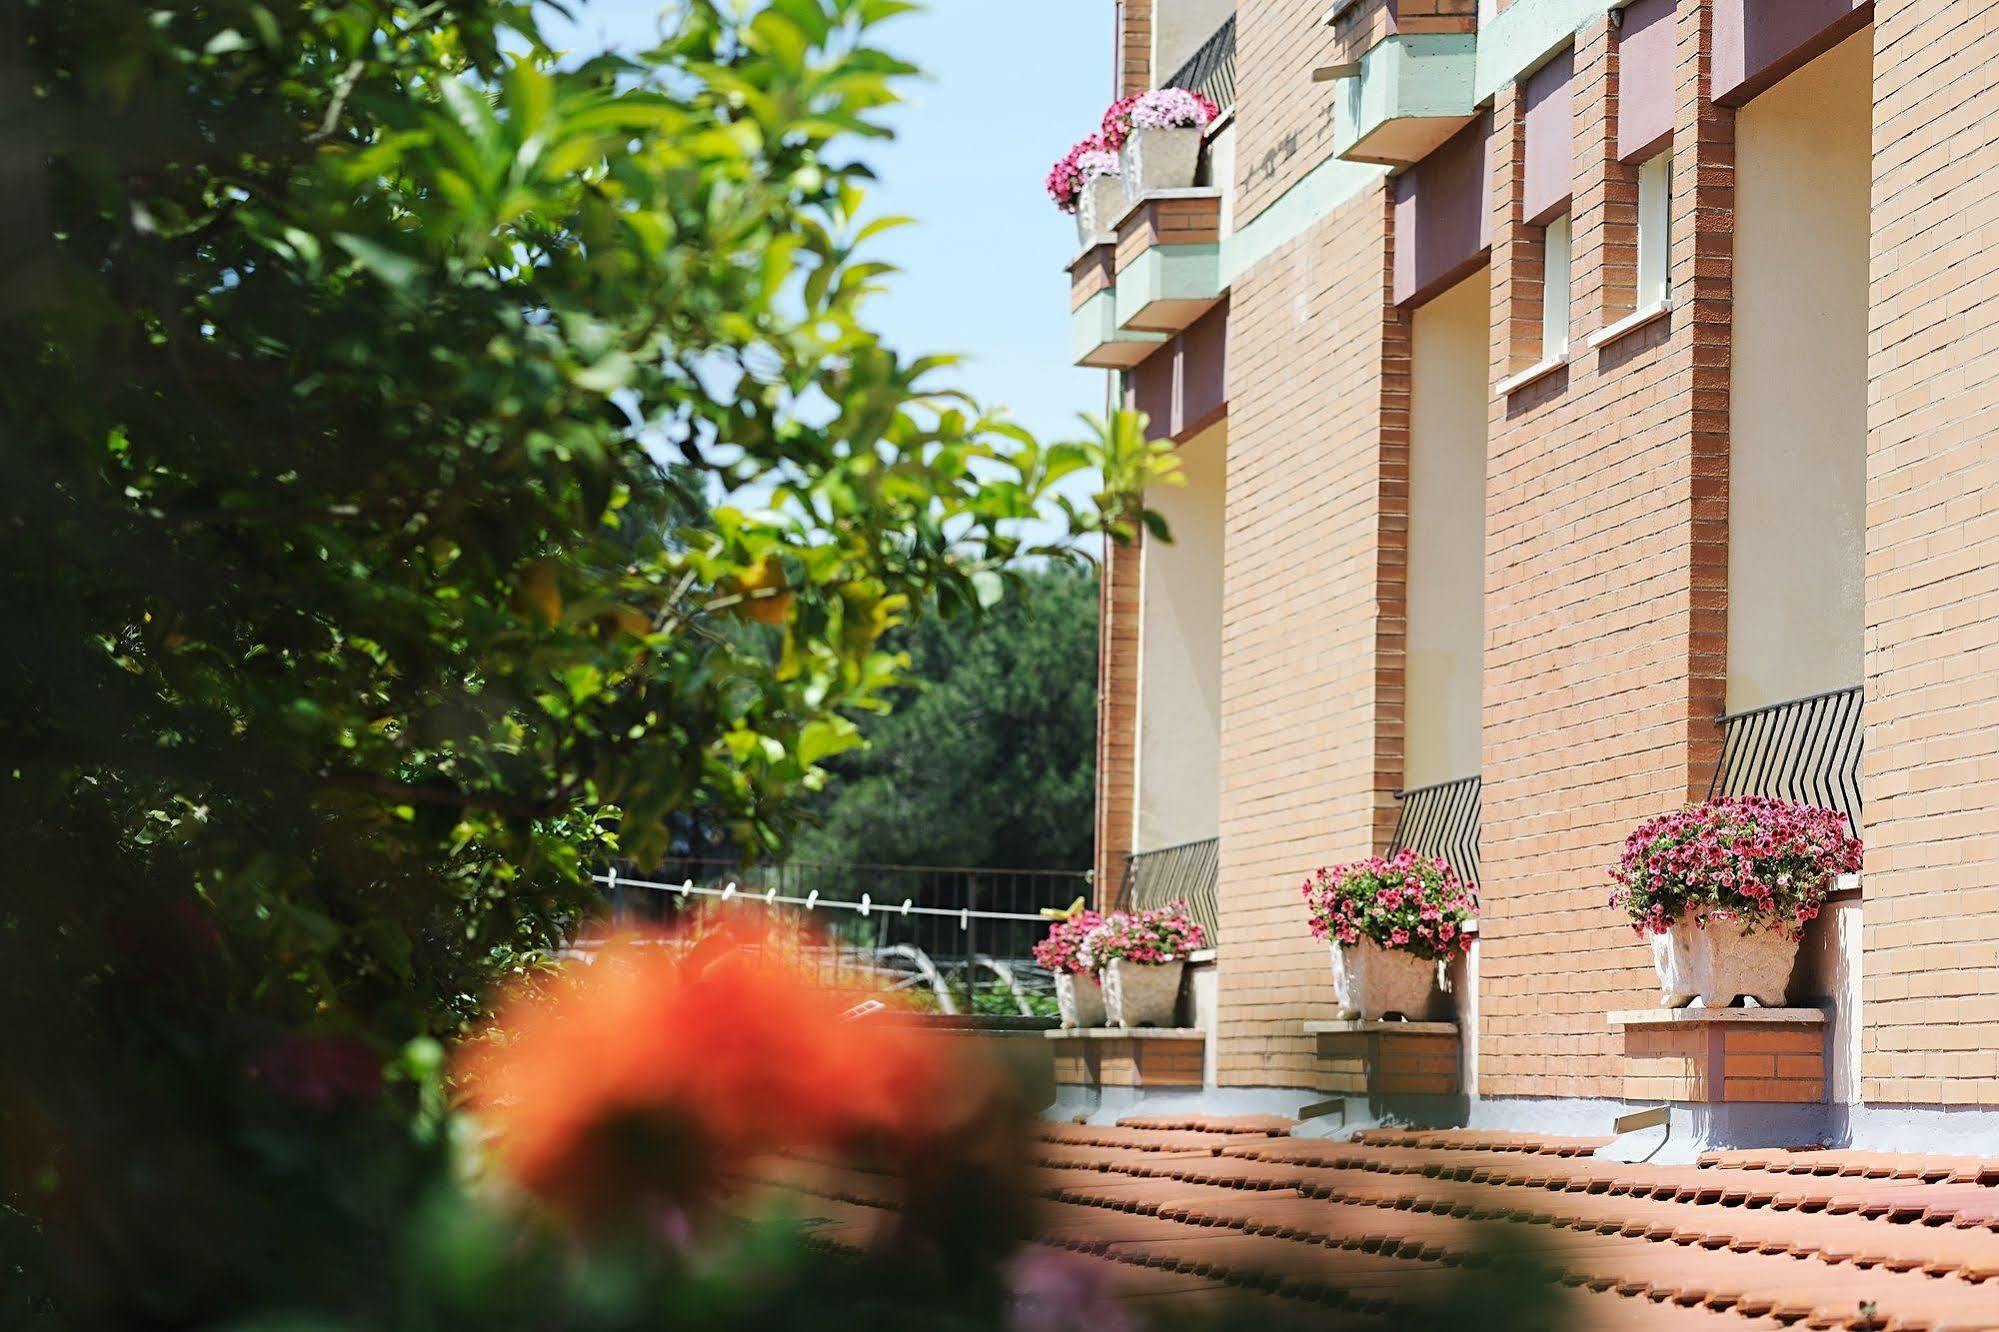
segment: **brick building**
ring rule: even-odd
[[[1455,984],[1460,1052],[1455,1094],[1421,1111],[1463,1123],[1598,1131],[1620,1112],[1669,1101],[1710,1141],[1813,1135],[1887,1146],[1999,1131],[1999,567],[1983,540],[1999,532],[1999,446],[1985,425],[1999,381],[1999,9],[1932,0],[1338,0],[1119,0],[1078,18],[1118,25],[1116,92],[1199,85],[1222,103],[1195,188],[1140,198],[1071,264],[1076,361],[1116,374],[1124,397],[1180,444],[1191,484],[1157,495],[1176,540],[1110,551],[1103,589],[1097,875],[1106,901],[1194,895],[1217,925],[1217,954],[1197,993],[1208,1093],[1296,1108],[1300,1094],[1350,1092],[1359,1037],[1324,1031],[1332,975],[1297,902],[1306,871],[1408,842],[1474,870],[1485,909],[1477,951]],[[1606,901],[1606,870],[1633,824],[1713,790],[1798,796],[1849,812],[1867,841],[1866,872],[1813,927],[1787,1009],[1759,1020],[1612,1021],[1656,1005],[1649,952]],[[1345,1116],[1390,1110],[1379,1082]]]

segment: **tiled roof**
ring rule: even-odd
[[[1347,1143],[1284,1136],[1281,1120],[1219,1121],[1191,1117],[1132,1120],[1115,1128],[1048,1124],[1038,1145],[1043,1244],[1081,1255],[1142,1304],[1190,1308],[1241,1293],[1295,1316],[1322,1306],[1396,1322],[1397,1308],[1443,1281],[1518,1263],[1566,1286],[1563,1325],[1586,1328],[1743,1329],[1781,1327],[1926,1330],[1999,1328],[1999,1161],[1818,1150],[1711,1153],[1695,1166],[1630,1165],[1589,1156],[1603,1140],[1473,1132],[1363,1132]],[[813,1166],[783,1181],[833,1211],[818,1234],[832,1242],[864,1242],[872,1209],[894,1206],[892,1185],[865,1172]]]

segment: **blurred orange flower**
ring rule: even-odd
[[[518,1184],[582,1223],[713,1202],[728,1190],[732,1175],[760,1154],[790,1151],[863,1152],[888,1161],[909,1162],[993,1119],[1000,1086],[992,1070],[974,1064],[951,1042],[886,1013],[843,1017],[856,996],[825,988],[798,950],[758,932],[727,928],[700,938],[622,934],[603,939],[549,985],[512,996],[485,1037],[466,1046],[458,1065],[475,1107],[492,1128],[497,1161]]]

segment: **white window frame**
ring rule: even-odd
[[[1543,230],[1542,245],[1543,271],[1542,326],[1542,359],[1549,362],[1568,355],[1570,332],[1570,294],[1572,263],[1572,235],[1570,214],[1565,212],[1547,222]]]
[[[1636,304],[1640,311],[1662,306],[1671,300],[1670,250],[1672,153],[1669,148],[1640,163],[1638,174],[1638,204]]]

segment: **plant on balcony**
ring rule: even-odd
[[[1646,820],[1633,829],[1611,874],[1611,906],[1622,907],[1638,937],[1649,939],[1663,1004],[1676,1008],[1695,1001],[1718,1009],[1744,997],[1769,1006],[1782,1003],[1805,927],[1819,914],[1835,878],[1861,869],[1861,843],[1838,812],[1761,796],[1723,796]]]
[[[1076,215],[1080,239],[1086,244],[1101,236],[1122,210],[1125,194],[1119,175],[1121,167],[1116,150],[1108,146],[1102,134],[1094,133],[1076,144],[1051,169],[1046,180],[1046,190],[1059,209]]]
[[[1743,995],[1763,1005],[1781,1005],[1805,926],[1818,915],[1837,876],[1859,872],[1863,846],[1840,813],[1779,799],[1737,796],[1713,799],[1645,821],[1628,836],[1619,863],[1611,871],[1611,904],[1628,913],[1636,934],[1651,941],[1666,1006],[1681,1006],[1698,999],[1705,1006],[1726,1006]]]
[[[1184,901],[1137,912],[1113,912],[1085,934],[1078,959],[1102,978],[1105,1005],[1109,1024],[1123,1028],[1172,1026],[1186,957],[1206,945],[1205,932]]]
[[[1346,1015],[1374,1019],[1396,1014],[1413,1019],[1424,1018],[1437,1002],[1439,965],[1470,950],[1468,927],[1479,916],[1476,893],[1443,858],[1426,856],[1406,848],[1393,855],[1315,871],[1301,886],[1312,934],[1330,945],[1340,1008]]]
[[[1056,921],[1042,940],[1033,946],[1033,960],[1053,975],[1062,1026],[1069,1029],[1102,1026],[1106,1017],[1101,980],[1083,959],[1082,948],[1086,937],[1104,921],[1095,910],[1083,909],[1068,918]]]
[[[1212,100],[1200,93],[1177,87],[1148,91],[1116,101],[1105,113],[1100,134],[1107,146],[1120,153],[1124,183],[1132,198],[1154,191],[1189,187],[1195,182],[1203,129],[1214,120],[1218,110]]]

